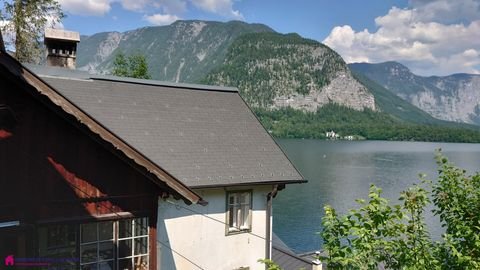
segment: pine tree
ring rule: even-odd
[[[12,0],[14,1],[3,0],[3,8],[0,12],[0,20],[8,22],[2,29],[2,33],[11,33],[11,42],[15,47],[14,57],[21,62],[28,63],[35,63],[39,61],[41,54],[41,41],[49,18],[53,24],[59,23],[64,16],[59,3],[55,0]]]
[[[138,55],[133,55],[129,57],[129,66],[131,74],[131,77],[135,78],[144,79],[150,79],[151,77],[148,70],[148,65],[145,56],[140,54],[136,54]]]

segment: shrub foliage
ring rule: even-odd
[[[438,166],[439,178],[435,185],[421,177],[421,183],[413,186],[402,192],[400,196],[402,204],[392,205],[386,199],[381,197],[381,189],[373,185],[370,188],[368,201],[358,200],[360,207],[350,211],[347,215],[339,216],[331,206],[325,206],[325,215],[323,219],[323,229],[321,233],[328,256],[323,258],[328,264],[329,269],[376,269],[383,267],[390,269],[480,269],[480,173],[470,176],[464,171],[449,163],[447,158],[438,152],[436,156]],[[442,226],[446,228],[441,241],[432,241],[426,228],[423,214],[430,201],[430,197],[435,207],[434,214],[439,216]]]

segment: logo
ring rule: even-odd
[[[39,267],[48,267],[52,265],[63,265],[66,263],[70,263],[79,261],[79,258],[41,258],[35,257],[37,258],[32,258],[18,257],[14,258],[14,255],[7,255],[4,260],[4,266],[27,267],[33,267],[36,269]],[[48,268],[51,269],[63,269],[61,268]]]
[[[14,256],[12,255],[8,255],[5,259],[5,266],[13,266],[15,264],[14,260]]]

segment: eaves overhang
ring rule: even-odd
[[[308,183],[308,180],[303,179],[301,180],[288,180],[268,181],[248,182],[234,183],[218,184],[210,185],[206,185],[190,186],[190,188],[195,190],[198,189],[204,189],[221,188],[236,187],[255,186],[276,185],[298,184]]]
[[[72,116],[89,130],[102,138],[106,142],[110,143],[114,148],[119,150],[138,165],[143,167],[157,178],[157,180],[162,182],[179,194],[186,202],[203,205],[208,204],[203,199],[190,188],[183,183],[168,172],[160,167],[108,129],[77,106],[44,81],[38,76],[20,63],[10,55],[4,51],[0,51],[0,65],[2,66],[16,78],[33,87],[40,94],[45,96],[54,104],[62,109],[63,111]]]

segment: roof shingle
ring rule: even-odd
[[[237,92],[229,88],[202,87],[193,85],[176,85],[169,83],[164,84],[153,81],[128,80],[109,77],[92,79],[90,75],[68,72],[59,74],[47,68],[32,68],[38,75],[60,93],[134,148],[138,150],[153,162],[187,185],[194,188],[216,186],[241,185],[275,182],[300,182],[304,180],[279,147],[261,125]]]

